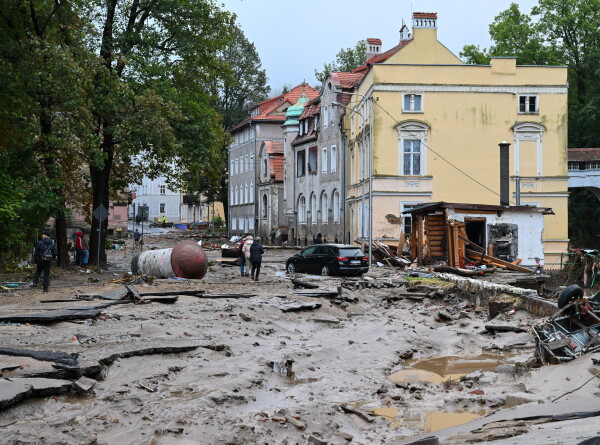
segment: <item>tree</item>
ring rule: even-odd
[[[113,169],[137,165],[141,168],[130,168],[128,177],[118,179],[123,183],[135,180],[135,175],[148,174],[152,177],[160,172],[169,176],[169,184],[181,183],[184,177],[180,172],[191,171],[193,166],[181,164],[192,159],[202,159],[202,164],[210,166],[223,143],[224,133],[214,109],[214,99],[207,85],[227,72],[228,66],[215,55],[230,41],[234,16],[217,8],[213,0],[165,0],[161,1],[141,0],[95,0],[92,18],[99,26],[97,34],[90,34],[89,47],[100,56],[101,64],[94,78],[95,102],[93,108],[96,132],[100,140],[99,144],[90,151],[89,164],[92,189],[92,208],[109,205]],[[94,218],[92,225],[90,258],[99,256],[101,265],[105,263],[104,242],[108,221],[100,223]],[[94,251],[99,244],[101,252]]]
[[[360,40],[352,49],[352,47],[340,50],[336,56],[335,62],[326,63],[321,71],[315,70],[315,76],[320,83],[322,83],[330,72],[334,72],[338,71],[347,72],[352,70],[362,65],[366,61],[367,49],[366,40]]]

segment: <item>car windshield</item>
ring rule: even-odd
[[[364,257],[364,253],[358,248],[340,248],[340,256],[345,257]]]

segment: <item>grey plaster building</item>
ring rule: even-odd
[[[283,141],[283,132],[281,126],[285,121],[285,114],[289,107],[295,104],[304,91],[308,97],[313,98],[318,96],[318,92],[309,86],[301,84],[286,93],[259,103],[250,110],[250,116],[236,125],[230,130],[233,140],[229,147],[229,178],[228,227],[230,235],[240,235],[247,232],[257,236],[259,213],[258,190],[257,185],[259,181],[258,153],[262,143],[266,141]]]
[[[266,141],[261,144],[259,152],[258,206],[259,213],[257,234],[266,244],[279,244],[287,239],[287,222],[285,218],[284,205],[284,154],[282,141]]]

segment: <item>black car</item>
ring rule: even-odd
[[[289,258],[286,262],[286,269],[289,274],[300,272],[315,274],[319,274],[324,276],[333,275],[360,275],[367,272],[369,268],[368,258],[359,248],[350,245],[334,244],[321,244],[308,247],[297,254]]]

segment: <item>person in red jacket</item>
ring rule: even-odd
[[[84,251],[83,242],[83,234],[80,230],[75,233],[75,264],[76,266],[80,266],[82,265],[83,257],[83,249]]]

